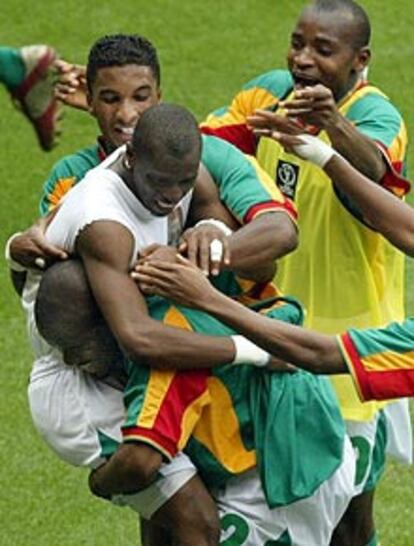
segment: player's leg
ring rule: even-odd
[[[361,494],[353,498],[348,507],[346,512],[336,528],[331,541],[331,546],[346,546],[350,545],[373,546],[377,545],[373,515],[374,495],[375,491],[369,491]],[[355,526],[353,531],[352,526],[353,522]]]
[[[20,50],[15,48],[5,47],[0,47],[0,81],[10,90],[11,90],[19,86],[24,80],[26,73],[26,69]]]
[[[365,422],[346,421],[346,427],[357,456],[357,460],[355,484],[355,495],[350,504],[332,538],[331,546],[345,546],[351,544],[357,546],[376,545],[376,535],[373,511],[375,488],[383,472],[385,465],[385,456],[387,441],[387,426],[385,416],[381,410],[371,421]]]
[[[7,88],[18,106],[34,128],[42,149],[48,151],[55,145],[58,132],[58,121],[59,113],[58,102],[54,96],[55,74],[53,64],[57,56],[55,51],[52,47],[44,45],[34,45],[17,49],[6,47],[0,47],[0,80]]]
[[[309,497],[285,506],[269,509],[257,470],[249,471],[231,480],[226,487],[216,492],[216,498],[219,508],[222,529],[221,544],[236,546],[328,546],[334,528],[344,512],[353,494],[353,486],[355,474],[355,457],[350,442],[345,439],[343,461],[337,470]]]
[[[354,484],[356,469],[356,459],[350,440],[346,436],[344,444],[343,461],[337,470],[309,497],[283,508],[290,537],[294,546],[328,546],[334,531],[346,510],[354,494]],[[347,546],[354,545],[350,541]]]

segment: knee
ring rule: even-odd
[[[161,454],[151,447],[141,444],[131,444],[122,444],[117,451],[107,463],[100,467],[91,474],[89,480],[89,486],[92,493],[97,496],[108,498],[115,494],[127,494],[134,493],[147,487],[155,480],[159,469],[162,463],[162,458]]]
[[[120,471],[130,479],[130,483],[135,485],[135,490],[143,489],[152,483],[155,479],[162,463],[162,457],[160,453],[153,448],[142,444],[134,444],[124,444],[120,447],[117,462],[120,466]]]

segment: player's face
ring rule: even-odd
[[[179,202],[194,186],[198,172],[200,159],[198,154],[189,154],[185,158],[178,160],[174,158],[168,157],[159,158],[155,161],[150,161],[143,159],[138,159],[133,160],[132,182],[133,186],[133,190],[143,205],[155,216],[165,216],[172,212],[172,211]]]
[[[131,64],[123,66],[106,67],[98,70],[91,94],[88,98],[91,112],[96,118],[103,135],[115,148],[131,140],[133,131],[138,120],[144,111],[160,101],[160,91],[150,67]]]
[[[308,8],[301,15],[291,37],[291,43],[287,58],[288,66],[293,76],[297,87],[311,86],[320,83],[329,88],[338,102],[355,84],[358,74],[369,61],[369,51],[366,47],[356,51],[352,44],[355,31],[355,26],[353,22],[347,19],[348,15],[339,11],[333,14]]]

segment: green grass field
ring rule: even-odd
[[[105,0],[80,3],[73,0],[51,0],[35,3],[28,0],[5,0],[2,4],[0,35],[3,44],[17,46],[35,43],[53,43],[64,58],[84,63],[90,44],[103,34],[118,32],[137,32],[149,37],[159,49],[163,70],[164,99],[187,105],[201,119],[209,110],[226,103],[243,82],[260,73],[283,64],[290,31],[303,2],[298,0],[226,0],[152,0],[125,0],[121,5]],[[0,479],[0,546],[137,546],[136,519],[132,514],[92,498],[87,492],[86,473],[66,466],[47,450],[34,431],[27,406],[26,392],[31,356],[26,339],[23,313],[9,283],[6,269],[3,262],[0,269],[1,380],[0,407],[1,425],[0,448],[1,456]],[[37,215],[37,205],[42,184],[52,164],[62,156],[93,142],[97,132],[93,120],[78,112],[67,110],[61,146],[50,154],[40,152],[24,119],[12,109],[7,93],[0,89],[1,201],[0,246],[12,232],[26,227]],[[403,113],[410,131],[414,132],[414,70],[412,66],[412,30],[414,26],[414,8],[411,0],[397,0],[390,2],[362,1],[371,15],[374,31],[371,79],[387,92]],[[377,516],[383,546],[414,546],[411,508],[414,504],[414,473],[412,469],[390,465],[378,493]],[[408,282],[407,311],[414,312],[413,272],[408,266]]]

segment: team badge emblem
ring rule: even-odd
[[[277,165],[276,172],[276,183],[282,193],[287,197],[294,200],[298,180],[299,168],[297,165],[284,161],[280,160]]]

